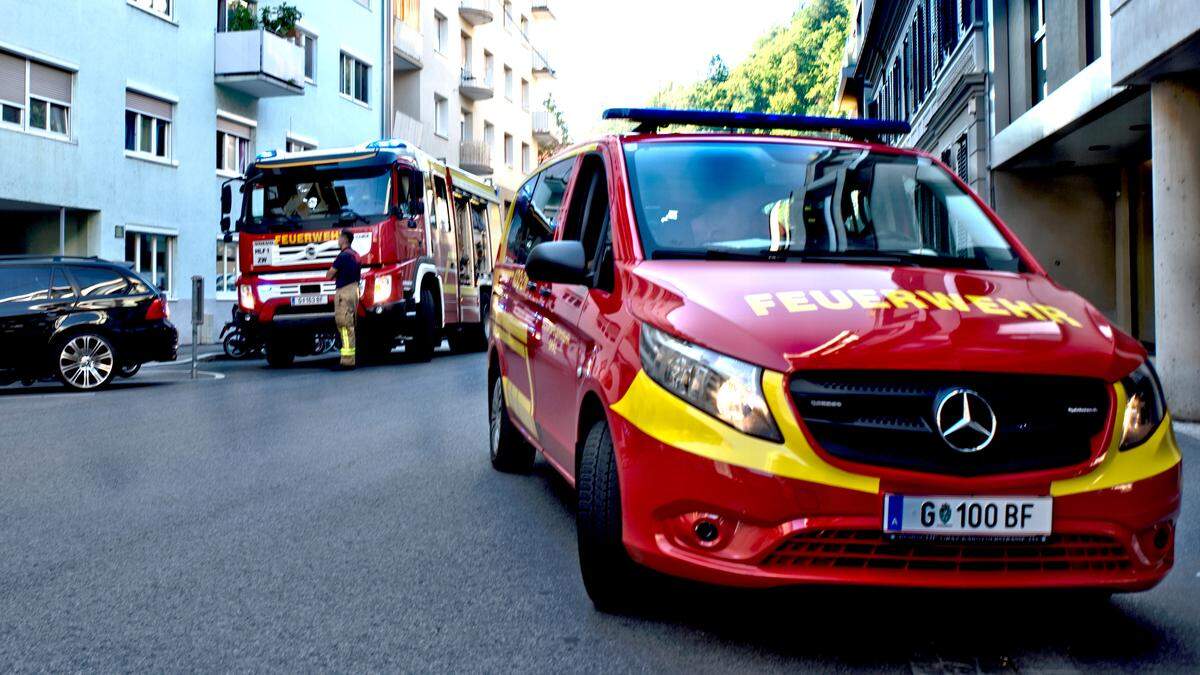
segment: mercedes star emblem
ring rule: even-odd
[[[305,257],[310,260],[312,260],[316,258],[317,253],[315,245],[309,244],[305,250]]]
[[[935,408],[935,424],[945,443],[955,450],[965,453],[972,453],[980,451],[987,447],[994,439],[997,425],[996,417],[990,405],[977,392],[963,388],[953,388],[941,394]]]

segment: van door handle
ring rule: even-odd
[[[548,287],[543,287],[539,289],[539,293],[542,298],[549,298],[552,294],[552,290]]]
[[[537,284],[533,281],[528,281],[526,285],[526,291],[531,293],[537,289]]]

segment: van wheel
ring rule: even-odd
[[[619,480],[613,443],[607,423],[602,420],[591,426],[581,449],[579,471],[577,477],[578,507],[576,513],[578,549],[582,577],[585,589],[595,608],[603,612],[620,612],[635,609],[635,599],[639,596],[640,575],[625,549],[622,539],[622,521]]]
[[[117,373],[117,361],[113,347],[107,339],[95,333],[81,333],[69,337],[60,343],[55,351],[55,373],[62,383],[70,388],[78,390],[91,390],[100,388],[109,384]]]
[[[521,434],[512,421],[507,410],[506,401],[503,390],[503,377],[497,376],[493,382],[489,408],[489,435],[490,457],[493,468],[506,473],[526,473],[531,469],[534,461],[534,449]]]
[[[421,291],[417,315],[412,337],[406,346],[406,351],[414,358],[419,361],[431,361],[436,342],[439,328],[435,310],[435,303],[433,293],[424,287]]]
[[[268,343],[266,351],[266,358],[268,365],[272,368],[286,368],[292,365],[295,358],[295,354],[289,345],[281,341]]]

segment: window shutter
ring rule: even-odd
[[[223,132],[248,140],[251,138],[252,130],[248,125],[233,121],[223,117],[217,117],[217,130]]]
[[[168,121],[172,120],[173,105],[166,101],[135,92],[127,89],[126,96],[126,108],[130,110]]]
[[[39,63],[33,62],[30,66],[30,94],[67,103],[71,103],[71,83],[72,73]]]
[[[959,138],[956,144],[956,162],[955,166],[956,172],[961,180],[968,183],[967,142],[967,137],[964,133]]]
[[[0,52],[0,100],[20,106],[25,106],[26,90],[26,60],[6,53]]]

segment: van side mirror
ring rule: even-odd
[[[423,200],[417,199],[411,202],[409,210],[410,214],[414,216],[420,216],[425,214],[425,205]]]
[[[229,215],[223,215],[220,222],[221,232],[228,234],[231,228],[231,223]]]
[[[232,208],[232,189],[230,184],[227,183],[222,186],[221,197],[221,210],[222,216],[228,216]]]
[[[527,276],[531,281],[569,284],[574,285],[586,285],[589,281],[586,269],[586,257],[582,243],[578,241],[550,241],[536,245],[529,253],[525,266]]]

